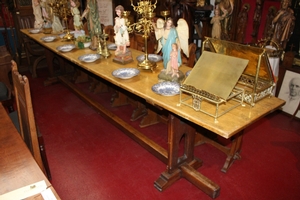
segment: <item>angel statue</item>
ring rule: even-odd
[[[158,18],[156,25],[154,22],[153,25],[154,29],[156,38],[158,40],[158,44],[157,53],[161,51],[163,55],[163,58],[164,72],[168,74],[168,73],[172,72],[172,69],[170,61],[170,57],[172,50],[172,44],[176,43],[177,44],[178,56],[177,55],[178,63],[178,68],[182,63],[181,56],[181,50],[182,48],[184,54],[188,57],[189,57],[188,47],[189,29],[187,22],[182,18],[179,19],[177,23],[177,27],[175,27],[172,18],[167,18],[166,22],[162,19]]]

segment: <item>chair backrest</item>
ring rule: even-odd
[[[0,82],[3,82],[6,86],[8,90],[8,98],[10,99],[13,89],[12,85],[10,81],[10,75],[9,75],[11,70],[10,66],[10,62],[12,58],[12,57],[7,50],[5,46],[0,46]]]
[[[103,28],[105,29],[103,29],[106,34],[108,34],[108,39],[107,40],[111,42],[115,42],[114,37],[115,33],[114,32],[114,27],[112,25],[108,25]]]
[[[31,97],[29,82],[26,76],[20,75],[18,71],[16,62],[12,60],[12,77],[14,88],[16,102],[20,129],[20,133],[24,141],[28,147],[39,166],[46,175],[45,168],[43,162],[40,150],[38,134],[34,116]]]
[[[137,50],[145,52],[145,37],[144,39],[143,34],[137,32],[133,32],[131,35],[130,40],[130,47]],[[150,54],[154,54],[157,47],[157,41],[155,37],[156,36],[152,34],[148,37],[147,42],[147,53]]]

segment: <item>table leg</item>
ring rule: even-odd
[[[160,191],[164,190],[170,186],[175,182],[181,178],[185,178],[212,198],[216,198],[219,194],[220,190],[220,187],[209,179],[201,174],[196,169],[202,165],[202,161],[194,157],[194,149],[195,135],[196,131],[188,122],[184,122],[178,118],[171,114],[170,113],[168,121],[168,151],[169,153],[167,170],[163,172],[159,178],[154,182],[154,186]],[[182,156],[179,156],[179,143],[183,136],[185,136],[184,152]]]
[[[220,170],[225,173],[226,173],[229,168],[233,163],[236,160],[241,158],[240,154],[242,143],[243,131],[241,131],[241,132],[237,134],[233,137],[231,146],[226,159],[225,164],[224,164],[222,169]]]
[[[114,107],[122,106],[124,105],[128,105],[128,96],[127,96],[123,93],[119,91],[116,91],[116,95],[115,93],[114,95],[111,99],[111,106]]]
[[[144,104],[140,102],[136,101],[136,107],[133,112],[131,116],[131,120],[130,118],[131,121],[135,121],[140,118],[146,115],[147,115],[147,109],[145,105],[146,104]]]
[[[50,50],[46,48],[45,47],[45,52],[46,60],[48,68],[49,75],[47,79],[47,80],[44,81],[44,85],[47,86],[52,84],[58,81],[56,77],[54,75],[54,71],[53,62],[54,56],[55,54]]]
[[[160,122],[159,117],[159,115],[155,112],[150,109],[147,109],[147,115],[143,117],[142,121],[141,121],[139,126],[142,128],[152,125],[156,124]]]
[[[226,173],[229,168],[233,163],[236,160],[241,158],[240,153],[242,144],[243,132],[242,130],[241,132],[240,132],[231,138],[231,146],[229,147],[223,145],[214,140],[204,136],[204,135],[198,132],[196,135],[195,147],[196,146],[206,143],[211,145],[215,147],[226,154],[228,156],[227,157],[222,169],[220,170],[225,173]]]

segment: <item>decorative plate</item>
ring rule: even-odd
[[[148,54],[148,59],[152,62],[158,62],[162,60],[162,56],[155,54]],[[145,55],[139,55],[141,56],[137,56],[137,58],[136,58],[138,62],[143,62],[145,59]]]
[[[189,71],[187,71],[185,75],[187,76],[185,77],[188,77],[191,71],[190,69]]]
[[[55,40],[56,38],[56,36],[45,36],[47,37],[42,37],[41,40],[43,40],[45,42],[51,42]]]
[[[90,63],[95,61],[99,59],[100,59],[101,56],[98,54],[87,54],[80,56],[78,59],[83,62]]]
[[[175,82],[165,81],[156,84],[152,86],[152,91],[158,94],[165,96],[171,96],[178,95],[180,92],[180,87],[179,83]]]
[[[112,72],[112,75],[118,78],[123,79],[129,79],[133,77],[138,75],[141,72],[136,68],[120,68],[122,69],[118,69]]]
[[[32,29],[28,31],[33,34],[40,33],[41,31],[41,29]]]
[[[65,44],[67,45],[62,45],[57,47],[56,49],[59,51],[64,52],[68,52],[72,50],[76,47],[74,44]]]
[[[117,45],[113,43],[109,44],[108,43],[107,48],[110,50],[116,50],[117,49]]]

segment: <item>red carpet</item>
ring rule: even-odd
[[[164,164],[104,119],[61,84],[56,84],[46,87],[42,86],[47,74],[42,69],[38,69],[39,78],[30,79],[33,102],[37,124],[44,137],[48,159],[52,176],[52,183],[58,193],[63,200],[70,200],[81,199],[92,200],[99,199],[103,200],[110,199],[114,200],[125,199],[211,199],[207,195],[183,178],[162,193],[154,188],[153,183],[166,168]],[[198,170],[220,186],[220,196],[216,199],[263,200],[287,200],[300,199],[299,185],[300,181],[300,120],[289,121],[289,117],[279,112],[276,112],[249,127],[245,133],[241,154],[242,158],[234,163],[226,174],[220,172],[227,156],[210,145],[203,145],[196,148],[195,155],[203,160],[203,166]],[[138,128],[139,120],[133,123],[129,120],[133,109],[130,105],[117,108],[111,108],[117,115],[122,117],[138,129],[146,132],[147,136],[160,143],[163,147],[167,147],[167,126],[162,124],[142,129]],[[110,107],[111,93],[94,95],[101,102]],[[88,84],[81,84],[82,87],[88,88]]]

